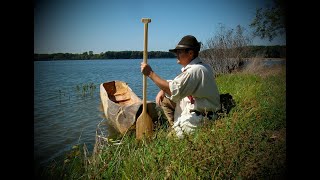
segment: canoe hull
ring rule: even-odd
[[[131,129],[135,129],[135,123],[137,119],[140,115],[142,111],[142,101],[132,90],[125,82],[121,81],[109,81],[111,82],[100,83],[100,96],[103,108],[104,113],[108,121],[119,133],[124,134]],[[157,121],[158,117],[157,112],[155,108],[156,104],[153,102],[147,101],[147,111],[150,116],[154,122]]]

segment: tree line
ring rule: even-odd
[[[62,53],[42,54],[34,54],[34,61],[45,60],[85,60],[106,59],[142,59],[143,57],[143,51],[109,51],[102,53],[98,54],[94,54],[92,50],[88,52],[84,52],[80,54],[74,53],[76,54],[68,53]],[[174,54],[170,52],[155,51],[152,51],[148,52],[148,58],[152,59],[157,58],[174,58],[175,56]]]
[[[40,54],[34,53],[34,61],[58,60],[87,60],[110,59],[143,59],[143,51],[109,51],[99,54],[95,54],[91,51],[85,52],[79,54],[77,53],[74,54],[70,53],[60,53],[44,54]],[[281,46],[277,45],[275,46],[248,46],[248,50],[249,49],[246,53],[245,57],[255,57],[260,56],[258,57],[275,58],[286,58],[286,46]],[[175,58],[174,54],[170,52],[156,51],[149,51],[148,54],[148,59],[163,58]],[[209,50],[207,49],[200,52],[200,54]]]

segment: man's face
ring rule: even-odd
[[[177,59],[177,63],[183,65],[181,66],[186,66],[192,59],[193,53],[192,55],[192,51],[188,50],[178,50],[176,51]]]

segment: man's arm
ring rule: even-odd
[[[171,92],[169,86],[169,82],[165,80],[160,77],[153,71],[151,71],[148,77],[162,90],[167,94],[170,96],[171,96]]]
[[[169,82],[163,79],[154,72],[151,67],[147,64],[142,62],[141,65],[141,72],[145,75],[149,77],[157,86],[167,94],[170,96],[171,96],[171,92],[169,88]]]

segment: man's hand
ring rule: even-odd
[[[141,64],[141,71],[144,75],[149,76],[150,76],[151,72],[153,72],[152,68],[147,64],[143,62]]]
[[[156,98],[156,104],[160,106],[161,101],[162,102],[165,95],[165,92],[162,90],[160,90],[157,95]]]
[[[160,105],[160,100],[162,101],[164,94],[165,93],[170,96],[171,96],[171,93],[169,87],[169,83],[165,80],[158,76],[152,69],[149,65],[143,62],[141,64],[141,72],[152,80],[160,89],[164,91],[162,97],[163,95],[162,99],[161,97],[158,102],[159,102]]]

